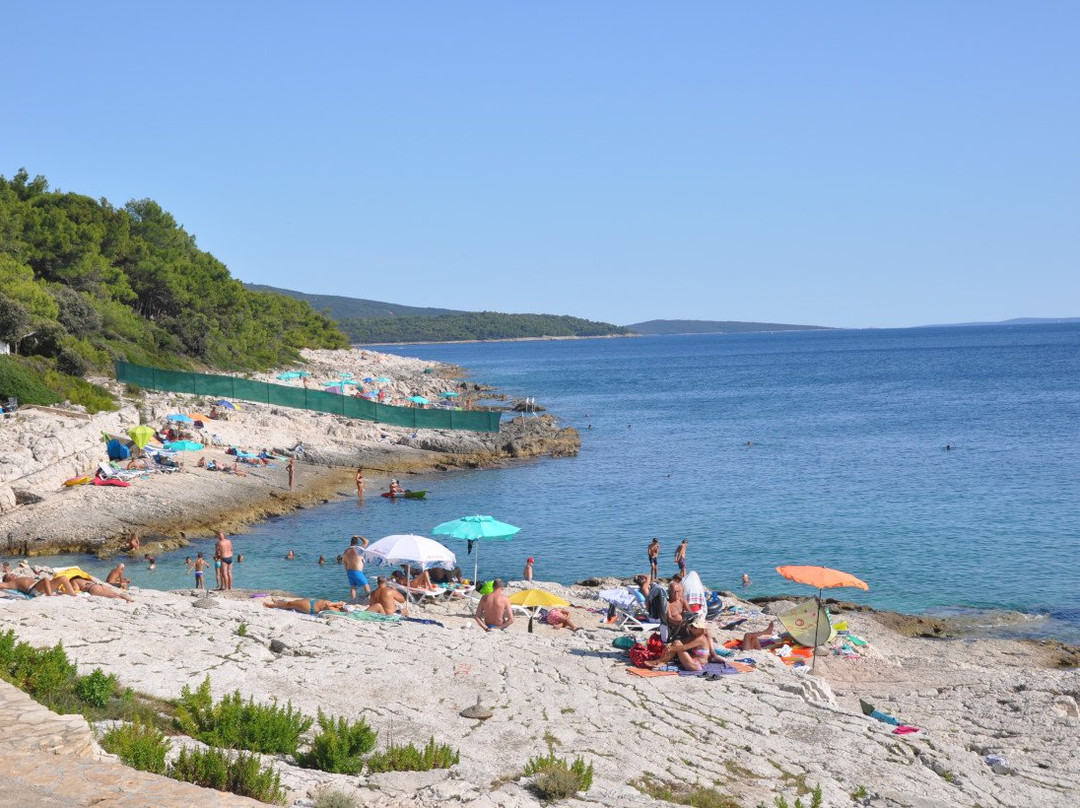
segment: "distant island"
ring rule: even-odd
[[[553,337],[580,337],[625,336],[631,333],[630,329],[612,324],[563,315],[541,314],[515,314],[495,312],[473,312],[448,309],[413,307],[378,301],[330,295],[319,295],[254,284],[244,284],[251,291],[270,292],[304,301],[334,321],[353,343],[362,344],[522,339]]]
[[[947,327],[989,326],[1000,325],[1039,325],[1080,323],[1080,317],[1050,318],[1020,317],[999,321],[988,321],[955,323],[937,324],[918,326],[924,328]]]
[[[658,319],[632,324],[625,327],[634,333],[644,335],[704,334],[719,333],[741,333],[787,331],[832,330],[828,327],[808,325],[729,321],[689,320],[664,320]]]

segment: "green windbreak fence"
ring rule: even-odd
[[[158,369],[115,361],[116,377],[119,381],[148,389],[175,392],[203,396],[228,398],[329,413],[396,426],[411,428],[450,429],[480,432],[498,432],[501,414],[497,412],[408,408],[381,404],[360,398],[233,377]]]

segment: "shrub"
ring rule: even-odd
[[[333,789],[326,787],[320,787],[316,792],[314,803],[314,808],[359,808],[359,802],[356,796],[352,795],[340,790]]]
[[[89,705],[101,709],[107,707],[111,698],[118,691],[118,682],[115,675],[105,675],[100,668],[95,668],[89,675],[80,677],[76,680],[75,691],[80,700]]]
[[[325,715],[320,708],[317,721],[320,731],[316,734],[308,751],[298,756],[297,760],[301,766],[329,772],[345,774],[356,774],[362,771],[364,763],[362,756],[370,751],[375,746],[376,734],[363,719],[351,724],[344,717],[335,719]]]
[[[85,375],[89,366],[85,359],[78,353],[71,349],[66,347],[61,347],[56,357],[57,368],[61,373],[73,376],[80,377]]]
[[[54,712],[64,713],[79,709],[75,692],[77,680],[75,665],[69,661],[61,643],[50,649],[37,649],[24,642],[16,642],[14,632],[10,630],[0,636],[0,676],[11,683]]]
[[[194,693],[186,685],[182,690],[176,713],[176,725],[183,732],[209,745],[263,753],[296,755],[300,736],[312,726],[312,720],[293,708],[290,701],[285,708],[274,705],[257,704],[250,698],[245,704],[238,691],[223,697],[217,705],[213,704],[210,692],[210,679],[208,675]]]
[[[739,808],[739,802],[732,797],[723,793],[712,787],[690,786],[674,782],[665,782],[657,780],[647,774],[630,783],[633,787],[657,800],[682,805],[692,806],[692,808]]]
[[[280,784],[280,775],[270,766],[262,767],[258,758],[241,752],[235,758],[221,749],[211,748],[204,751],[184,749],[168,770],[167,775],[175,779],[218,790],[230,792],[272,804],[285,804],[285,795]]]
[[[53,405],[62,399],[43,382],[40,374],[34,371],[25,360],[15,356],[0,356],[0,399],[15,397],[23,404]]]
[[[113,411],[118,409],[118,405],[112,395],[102,387],[89,383],[83,379],[61,373],[51,369],[44,372],[44,381],[49,387],[57,391],[60,400],[67,400],[74,404],[84,406],[88,412],[92,414],[102,411]]]
[[[413,744],[402,745],[390,744],[384,752],[376,753],[369,758],[367,763],[369,771],[373,773],[392,771],[425,771],[441,768],[447,768],[459,762],[459,752],[446,745],[437,745],[432,736],[422,751]]]
[[[125,724],[109,730],[102,738],[101,745],[108,752],[119,756],[123,763],[133,768],[158,774],[164,774],[166,770],[165,758],[169,748],[163,733],[151,726],[137,720],[132,724]]]
[[[248,626],[246,622],[241,622],[238,627],[236,631],[236,635],[243,637],[247,636],[248,632]]]
[[[593,778],[593,764],[586,765],[584,759],[579,757],[569,764],[566,759],[556,757],[553,750],[549,750],[548,755],[530,759],[525,767],[524,776],[534,776],[533,789],[542,799],[551,800],[568,798],[580,791],[587,791],[591,786]]]

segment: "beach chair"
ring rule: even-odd
[[[620,620],[615,630],[644,631],[649,628],[656,628],[658,624],[640,621],[634,614],[639,610],[641,603],[628,587],[614,589],[602,590],[597,593],[598,598],[608,603]]]
[[[438,590],[430,590],[404,586],[393,581],[389,581],[388,585],[399,592],[404,595],[408,603],[415,605],[422,605],[425,603],[435,603],[447,600],[451,595],[451,590],[445,589],[440,587]]]

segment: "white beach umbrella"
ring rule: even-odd
[[[440,567],[451,571],[456,565],[456,558],[453,552],[440,543],[422,536],[407,534],[395,534],[383,538],[369,545],[363,552],[364,560],[375,566],[398,566],[407,564],[425,569]]]

